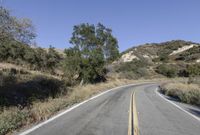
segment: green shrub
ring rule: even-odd
[[[190,99],[188,103],[193,104],[200,105],[200,91],[194,90],[188,92],[189,98]]]
[[[118,73],[120,73],[122,78],[133,79],[137,79],[141,77],[144,77],[149,75],[149,73],[147,69],[149,65],[149,63],[147,61],[135,60],[131,62],[120,63],[122,64],[120,64],[115,66],[115,71]]]
[[[140,68],[147,67],[148,65],[149,64],[145,62],[147,61],[134,60],[130,62],[128,62],[122,63],[116,66],[115,68],[116,72],[126,72],[130,71],[135,72]]]
[[[4,112],[0,114],[0,135],[3,135],[12,130],[16,129],[26,123],[26,118],[28,118],[28,116],[29,116],[27,111],[21,111],[17,109],[12,110],[14,111],[4,111]]]
[[[178,72],[176,68],[174,66],[170,65],[163,64],[159,66],[158,66],[156,70],[156,72],[170,78],[175,77],[177,76],[177,72]]]
[[[183,60],[188,62],[189,61],[196,60],[200,58],[199,54],[200,52],[200,46],[195,46],[190,49],[181,53],[178,57],[177,59],[179,60]]]
[[[192,104],[200,105],[200,92],[196,90],[190,90],[192,91],[188,91],[178,95],[178,97],[181,101],[185,103]]]
[[[189,74],[189,76],[200,76],[200,64],[191,64],[193,65],[188,65],[187,67],[187,71]]]

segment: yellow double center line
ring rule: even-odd
[[[130,104],[129,112],[129,116],[128,131],[128,135],[139,135],[139,129],[138,118],[136,106],[135,93],[134,91],[131,95]]]

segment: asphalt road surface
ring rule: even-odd
[[[129,122],[130,116],[129,118],[130,102],[131,95],[135,90],[135,103],[137,110],[138,114],[139,132],[140,135],[200,135],[200,121],[192,117],[186,113],[169,103],[157,94],[155,91],[158,85],[154,84],[140,84],[142,85],[130,86],[126,87],[117,89],[109,92],[94,99],[82,105],[59,117],[52,121],[47,123],[31,132],[27,135],[127,135],[128,133]]]

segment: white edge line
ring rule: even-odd
[[[77,104],[66,110],[47,120],[38,124],[39,125],[36,125],[33,127],[23,132],[18,134],[19,135],[26,135],[37,129],[50,122],[69,112],[78,107],[89,101],[94,99],[107,93],[116,89],[122,88],[125,87],[138,85],[143,84],[150,83],[152,82],[145,82],[147,83],[142,83],[130,84],[117,87],[110,89],[101,93],[86,100],[82,102]]]
[[[182,111],[193,117],[195,119],[199,121],[200,121],[200,118],[189,112],[184,109],[178,105],[171,101],[167,99],[162,95],[158,92],[158,88],[157,87],[155,91],[157,95],[158,95],[166,101],[170,103]]]

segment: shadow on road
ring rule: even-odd
[[[189,109],[188,111],[198,117],[200,117],[200,110],[196,109]]]

